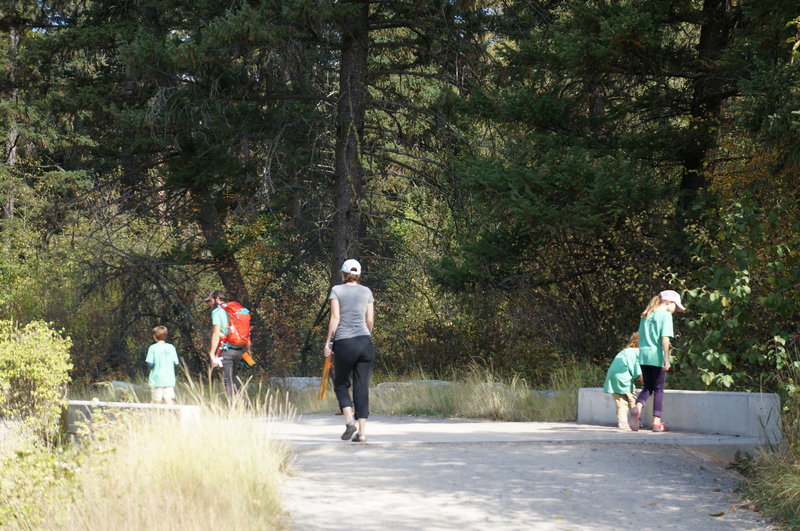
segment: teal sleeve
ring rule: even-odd
[[[151,364],[155,363],[154,362],[154,355],[152,346],[148,348],[146,359],[146,363]]]
[[[212,325],[218,325],[223,329],[228,326],[228,320],[227,315],[224,309],[220,308],[216,308],[212,313]]]
[[[673,324],[672,314],[668,312],[663,312],[663,316],[661,316],[661,321],[659,324],[659,338],[664,337],[674,337]]]

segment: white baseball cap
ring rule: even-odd
[[[682,312],[685,311],[685,307],[682,304],[680,295],[676,291],[670,290],[665,290],[659,294],[661,301],[670,301],[675,303],[678,310]]]
[[[357,260],[353,259],[349,259],[344,262],[342,266],[341,271],[345,273],[350,273],[358,275],[362,274],[361,273],[361,264]]]

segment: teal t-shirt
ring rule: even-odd
[[[641,375],[641,368],[638,360],[639,354],[639,349],[635,348],[625,348],[617,354],[607,372],[603,390],[607,393],[611,393],[626,394],[633,391],[634,387],[633,380]]]
[[[147,363],[152,363],[153,367],[149,374],[149,384],[153,387],[174,387],[176,380],[174,367],[179,363],[176,350],[172,344],[158,342],[151,345],[148,350],[146,360]]]
[[[640,336],[639,359],[640,364],[660,367],[664,365],[664,354],[661,342],[661,337],[674,337],[672,314],[664,309],[656,309],[646,318],[641,318],[638,332]]]
[[[220,332],[221,336],[226,336],[228,333],[229,323],[229,319],[226,310],[220,307],[216,307],[211,314],[212,321],[212,325],[220,325]]]

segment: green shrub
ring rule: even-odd
[[[42,437],[51,438],[56,432],[59,417],[66,395],[66,386],[69,381],[69,372],[72,367],[69,357],[70,339],[62,336],[45,323],[36,321],[21,327],[10,321],[0,321],[0,416],[21,420]]]
[[[790,367],[800,368],[800,362],[791,359],[790,345],[796,331],[794,327],[800,316],[800,293],[795,286],[800,285],[800,243],[793,241],[778,244],[773,238],[779,218],[775,213],[760,212],[744,201],[721,211],[716,215],[709,214],[704,223],[690,228],[693,245],[691,249],[696,269],[676,286],[683,291],[688,311],[678,322],[680,333],[674,365],[683,387],[740,390],[775,389],[775,374]]]
[[[4,457],[0,465],[0,529],[43,529],[45,523],[59,520],[76,493],[76,475],[80,469],[80,457],[74,450],[58,447],[27,444]]]

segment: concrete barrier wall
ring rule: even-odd
[[[782,440],[782,431],[780,417],[780,399],[775,393],[758,393],[672,390],[665,390],[663,418],[666,425],[672,430],[757,438],[765,442],[776,443]],[[602,388],[581,388],[579,391],[578,422],[587,424],[616,425],[616,414],[612,395],[603,392]],[[649,426],[652,421],[652,397],[645,408],[642,417],[645,426]]]
[[[86,401],[73,400],[68,402],[62,414],[62,421],[64,430],[69,437],[74,438],[78,435],[79,423],[90,422],[94,412],[99,410],[112,412],[116,411],[131,410],[154,414],[172,414],[178,417],[180,423],[201,417],[201,411],[199,406],[189,405],[176,405],[120,402],[107,402],[94,400]]]

